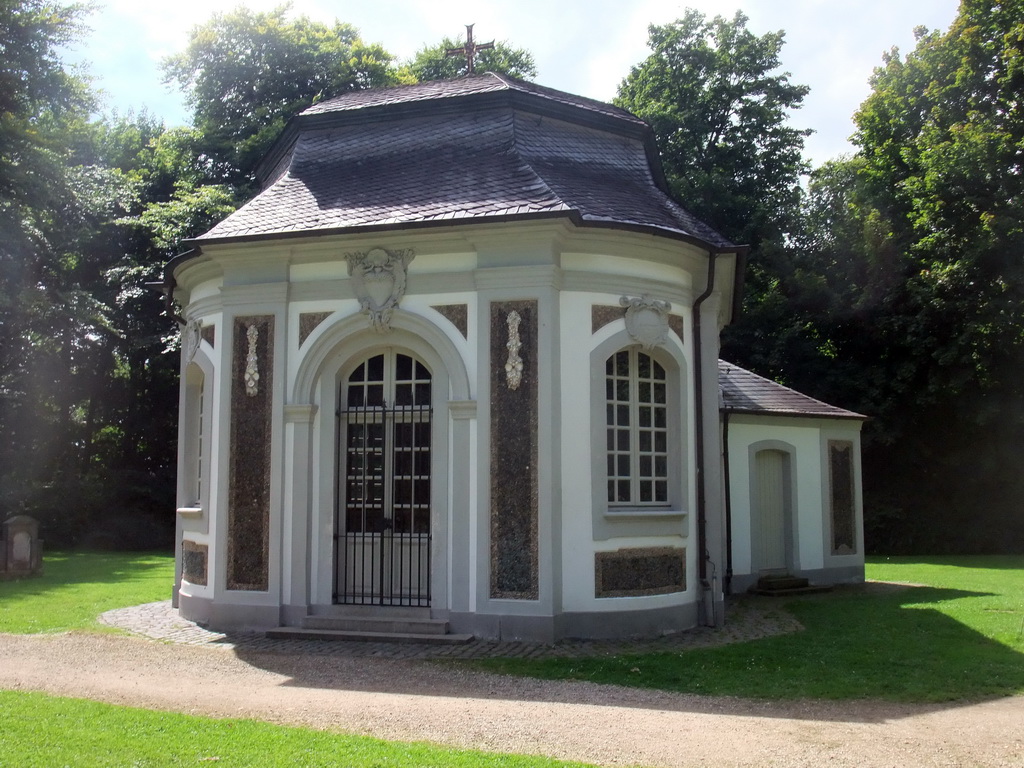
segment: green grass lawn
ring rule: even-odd
[[[0,581],[0,632],[21,634],[64,631],[76,629],[100,630],[105,629],[95,621],[98,615],[107,610],[170,598],[174,577],[174,556],[158,554],[89,552],[71,553],[49,552],[44,554],[44,573],[40,576],[14,581]]]
[[[390,742],[364,737],[271,725],[248,720],[227,719],[219,720],[27,693],[0,691],[0,768],[26,768],[124,766],[139,768],[211,764],[238,767],[300,766],[362,768],[449,766],[456,768],[554,768],[558,766],[583,766],[551,759],[450,749],[421,743]]]
[[[475,666],[492,671],[554,679],[573,679],[703,694],[766,698],[880,699],[926,702],[1024,693],[1024,557],[978,557],[912,558],[872,558],[867,569],[868,579],[911,583],[925,586],[839,590],[833,593],[779,602],[798,618],[807,631],[724,647],[635,655],[537,660],[497,659],[472,662]]]

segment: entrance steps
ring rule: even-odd
[[[807,579],[786,574],[770,575],[761,577],[756,584],[748,590],[754,594],[768,596],[790,596],[828,592],[833,589],[832,585],[811,585]]]
[[[448,621],[429,618],[429,609],[365,609],[313,614],[304,617],[299,627],[278,627],[266,631],[267,638],[400,643],[445,644],[459,644],[468,642],[474,638],[471,634],[450,634]]]

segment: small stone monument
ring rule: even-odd
[[[19,515],[10,518],[0,525],[0,579],[13,579],[36,575],[42,572],[42,543],[38,535],[38,522],[33,518],[23,515]]]

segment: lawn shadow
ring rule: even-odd
[[[152,561],[156,557],[170,557],[170,552],[141,552],[61,551],[49,553],[43,552],[43,571],[37,575],[6,581],[0,581],[0,600],[17,597],[37,595],[79,584],[105,583],[109,584],[137,580],[144,572],[166,567],[167,565]]]
[[[296,641],[275,651],[235,647],[237,657],[258,668],[285,676],[289,686],[399,694],[634,707],[656,711],[711,713],[806,720],[877,723],[929,712],[954,709],[986,699],[1010,696],[1024,689],[1024,655],[985,636],[927,604],[987,597],[987,593],[896,584],[874,583],[783,603],[808,627],[806,631],[725,646],[676,652],[640,652],[605,658],[567,658],[551,661],[515,662],[518,680],[459,662],[436,663],[317,652],[305,641]],[[715,684],[714,675],[736,677],[737,669],[756,678],[765,695],[751,698],[748,678],[742,694]],[[695,690],[694,676],[699,668],[710,683]],[[794,694],[793,678],[811,683]],[[845,699],[837,700],[831,686],[841,686]],[[971,680],[975,675],[988,675],[980,686]],[[426,675],[421,667],[427,663],[432,671]],[[532,674],[560,679],[537,679]],[[414,675],[409,665],[420,665]]]

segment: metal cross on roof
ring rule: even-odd
[[[495,46],[493,41],[482,44],[475,44],[473,38],[473,30],[474,24],[466,25],[467,35],[467,42],[461,47],[446,50],[446,57],[457,56],[465,56],[467,62],[468,74],[474,74],[474,69],[475,58],[478,51],[493,49]]]

